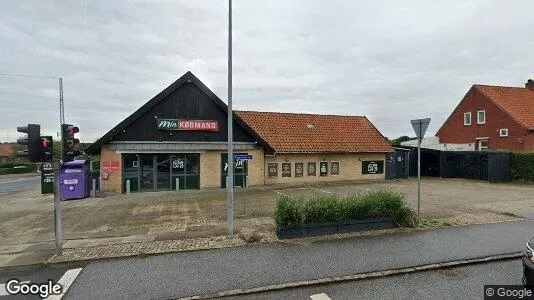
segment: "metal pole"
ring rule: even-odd
[[[96,179],[93,179],[92,182],[92,187],[93,197],[96,197]]]
[[[63,133],[62,124],[64,124],[65,123],[64,110],[63,87],[62,77],[59,77],[59,99],[60,109],[59,107],[60,113],[60,133],[61,141],[63,141]],[[64,160],[64,155],[62,147],[63,147],[62,142],[60,142],[60,156],[61,154],[60,160],[61,164]]]
[[[228,197],[227,201],[228,209],[228,234],[233,236],[233,188],[234,184],[233,171],[234,166],[233,161],[233,122],[232,99],[232,2],[233,1],[229,0],[229,8],[228,39],[228,120],[228,160],[228,178],[227,185]]]
[[[418,201],[417,206],[418,204],[417,215],[417,224],[419,227],[420,221],[420,207],[421,203],[420,194],[421,168],[421,138],[418,138]]]
[[[59,172],[59,168],[55,168],[54,177],[56,187],[54,195],[54,212],[55,234],[55,252],[57,256],[62,256],[62,240],[61,223],[60,200],[60,189]]]

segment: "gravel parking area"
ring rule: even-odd
[[[226,190],[204,190],[202,191],[162,192],[123,195],[103,198],[90,198],[83,200],[67,201],[62,203],[62,220],[65,239],[95,238],[153,234],[155,240],[193,238],[226,234]],[[534,217],[534,185],[498,184],[469,180],[422,178],[422,213],[425,218],[451,219],[460,224],[471,223],[485,223],[515,219],[519,216],[529,218]],[[413,179],[408,180],[365,182],[344,182],[287,187],[287,186],[253,187],[246,189],[235,189],[234,212],[237,230],[244,228],[267,232],[274,228],[273,216],[276,199],[279,195],[304,196],[320,194],[333,194],[346,195],[350,193],[361,193],[382,189],[392,189],[406,194],[406,199],[413,208],[417,208],[417,181]],[[48,241],[53,240],[53,196],[41,196],[38,191],[28,191],[0,198],[0,244],[4,245]]]

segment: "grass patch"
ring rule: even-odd
[[[342,197],[335,195],[319,195],[309,198],[295,198],[284,196],[279,197],[276,202],[275,219],[277,226],[286,228],[297,227],[307,224],[335,222],[363,219],[372,219],[376,218],[389,217],[393,218],[396,223],[402,226],[413,227],[415,224],[414,212],[407,206],[404,200],[404,195],[397,192],[385,190],[361,194],[352,194],[346,197]]]

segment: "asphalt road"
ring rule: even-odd
[[[0,176],[0,196],[4,196],[13,194],[22,191],[39,189],[40,185],[40,177],[36,175],[11,175],[7,176]]]
[[[293,289],[234,297],[222,298],[228,300],[263,299],[267,300],[282,299],[305,299],[309,300],[311,295],[315,295],[323,293],[333,300],[352,299],[484,299],[483,285],[521,285],[522,268],[520,260],[510,260],[477,265],[473,265],[457,268],[422,272],[382,278]]]
[[[152,256],[146,258],[99,262],[86,266],[68,293],[69,299],[109,299],[124,298],[135,299],[184,297],[241,288],[250,288],[273,284],[311,279],[414,266],[439,262],[471,258],[522,251],[526,240],[531,236],[534,221],[513,222],[466,226],[424,231],[407,234],[398,234],[302,244],[270,245],[254,246],[204,251],[189,252]]]

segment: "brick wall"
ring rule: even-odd
[[[201,184],[201,188],[214,188],[221,187],[221,154],[227,151],[207,151],[201,154],[200,158],[201,166],[201,176],[200,180]],[[264,180],[263,176],[264,172],[264,158],[263,149],[258,150],[238,151],[241,153],[247,153],[253,156],[253,159],[249,163],[248,173],[249,175],[249,185],[260,185],[264,184]]]
[[[489,137],[488,142],[488,146],[489,150],[499,150],[524,151],[524,145],[518,141],[525,136],[526,130],[521,126],[507,114],[499,108],[477,90],[473,88],[466,95],[463,100],[451,115],[436,135],[439,136],[440,143],[472,144],[477,143],[476,137]],[[486,110],[486,124],[477,124],[477,110]],[[464,125],[464,113],[471,112],[471,125]],[[508,137],[500,137],[499,132],[501,128],[508,128]]]
[[[265,157],[265,184],[288,183],[307,183],[331,181],[348,180],[379,179],[377,180],[385,179],[385,174],[362,174],[362,161],[384,161],[384,173],[385,171],[385,153],[355,153],[353,154],[278,154],[274,156],[269,156]],[[319,161],[336,162],[340,162],[339,175],[330,175],[331,165],[329,162],[328,176],[319,176]],[[268,163],[278,163],[278,176],[274,178],[268,176]],[[291,163],[291,177],[282,177],[281,170],[282,166],[281,164],[286,162]],[[307,162],[316,162],[316,176],[307,176]],[[304,163],[303,177],[295,177],[295,163]]]
[[[121,154],[117,154],[115,150],[111,149],[110,145],[104,145],[101,149],[101,162],[100,175],[103,179],[103,173],[102,164],[105,162],[119,161],[119,168],[118,172],[109,172],[107,180],[102,179],[101,192],[105,194],[118,194],[122,193],[122,163]]]

